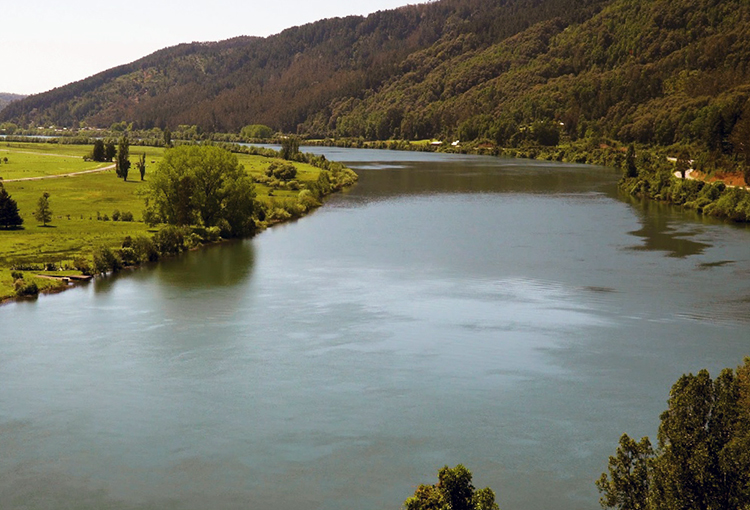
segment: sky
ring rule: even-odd
[[[326,18],[356,14],[363,15],[422,1],[394,0],[261,0],[238,1],[222,0],[128,0],[124,2],[81,0],[70,2],[59,0],[9,0],[0,10],[0,92],[34,94],[80,80],[110,68],[134,61],[162,48],[192,41],[217,41],[243,35],[268,36],[288,28]]]

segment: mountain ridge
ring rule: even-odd
[[[359,16],[330,19],[292,28],[267,38],[240,37],[214,43],[190,43],[163,49],[135,62],[19,102],[0,113],[0,121],[74,126],[82,122],[101,127],[123,120],[143,128],[198,124],[205,131],[237,131],[246,124],[266,124],[278,130],[314,137],[360,137],[368,139],[451,137],[466,140],[484,139],[500,145],[517,146],[526,143],[555,144],[561,137],[570,139],[607,137],[627,142],[666,145],[681,143],[698,145],[711,151],[732,152],[731,136],[742,117],[750,120],[750,6],[740,0],[443,0]]]

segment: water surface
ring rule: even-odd
[[[617,173],[605,168],[480,157],[321,148],[329,159],[346,161],[361,174],[359,184],[307,218],[268,231],[251,240],[215,247],[56,295],[0,308],[0,508],[226,509],[397,509],[419,483],[433,483],[439,466],[463,462],[475,473],[475,485],[495,488],[501,509],[597,509],[595,485],[622,432],[653,437],[671,385],[684,372],[738,365],[750,351],[749,232],[744,228],[707,220],[669,207],[628,200],[616,194]]]

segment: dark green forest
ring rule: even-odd
[[[193,125],[206,132],[238,132],[246,125],[259,124],[311,138],[353,137],[371,140],[436,138],[484,141],[502,146],[555,145],[561,140],[607,139],[653,145],[687,144],[716,154],[743,155],[745,144],[732,143],[735,128],[741,119],[750,119],[750,4],[740,0],[442,0],[373,14],[331,19],[289,29],[268,38],[241,37],[220,42],[181,44],[75,83],[15,102],[0,113],[0,120],[21,126],[107,127],[116,122],[132,123],[135,130]]]

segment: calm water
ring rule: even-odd
[[[502,510],[597,509],[595,485],[622,433],[654,436],[671,384],[684,372],[738,365],[750,351],[750,232],[743,228],[705,220],[664,206],[638,204],[617,196],[614,171],[601,168],[476,157],[327,149],[328,158],[347,161],[360,172],[360,184],[305,219],[267,231],[253,240],[213,248],[57,295],[0,307],[0,508],[151,509],[397,509],[419,483],[434,483],[438,467],[463,462],[475,473],[475,485],[494,487]]]

